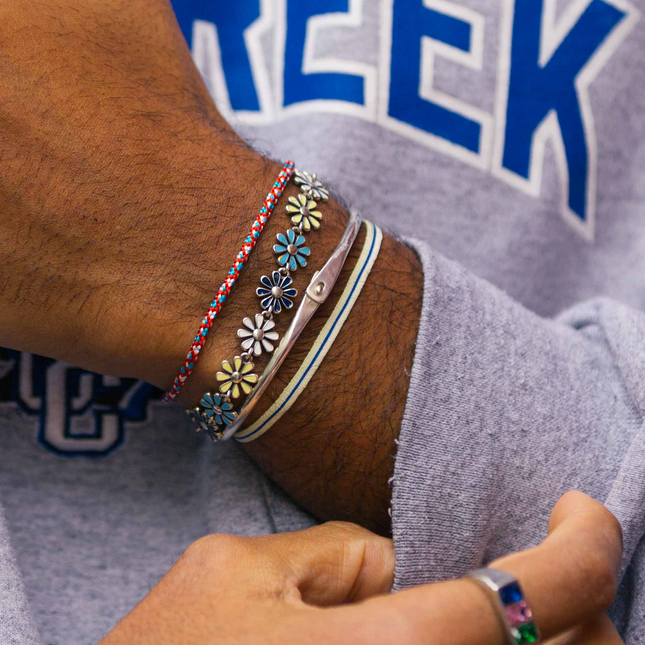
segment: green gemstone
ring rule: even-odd
[[[533,623],[528,623],[518,627],[521,637],[520,643],[534,643],[538,641],[539,637],[539,633],[535,624]]]

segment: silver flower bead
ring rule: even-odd
[[[291,222],[298,227],[299,232],[303,231],[308,232],[312,229],[316,229],[320,228],[320,222],[322,218],[322,214],[316,210],[318,204],[305,194],[299,194],[295,197],[289,196],[289,203],[286,207],[287,212],[292,215]]]
[[[273,352],[275,348],[273,343],[279,339],[278,332],[272,331],[275,327],[275,321],[266,318],[261,314],[255,314],[254,319],[246,317],[243,321],[243,328],[239,329],[237,333],[238,337],[244,339],[241,344],[243,349],[256,356],[261,355],[263,350],[269,353]]]
[[[309,173],[305,171],[296,170],[294,178],[295,183],[300,186],[301,190],[309,197],[317,201],[328,201],[329,197],[329,191],[317,177],[316,173]]]
[[[216,373],[216,380],[220,382],[219,391],[224,394],[228,395],[235,399],[239,398],[242,394],[248,395],[257,383],[259,378],[257,374],[251,373],[255,365],[251,362],[245,362],[240,356],[236,356],[232,363],[227,360],[222,360],[222,371]]]

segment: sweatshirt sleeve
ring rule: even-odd
[[[17,565],[6,524],[2,507],[0,507],[0,642],[4,645],[40,645],[40,640],[25,594],[23,581]]]
[[[402,425],[393,480],[392,517],[396,556],[395,589],[462,575],[505,553],[535,545],[545,536],[549,514],[557,499],[568,490],[578,489],[605,503],[621,522],[624,532],[623,599],[630,597],[631,608],[620,599],[614,613],[624,632],[645,630],[645,599],[642,590],[645,573],[645,559],[637,547],[645,532],[645,446],[643,426],[645,399],[645,314],[605,298],[578,304],[553,320],[539,317],[493,286],[437,254],[422,242],[410,241],[424,262],[424,301],[406,409]]]

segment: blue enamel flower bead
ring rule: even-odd
[[[208,418],[213,420],[215,424],[219,426],[226,425],[231,425],[237,417],[237,413],[233,409],[232,403],[225,397],[219,394],[206,393],[200,402],[204,413]]]
[[[261,303],[262,308],[267,309],[273,306],[273,313],[278,314],[284,309],[291,309],[293,305],[293,300],[297,295],[297,290],[291,286],[293,282],[289,276],[282,276],[279,271],[273,271],[271,276],[262,276],[260,280],[262,286],[258,287],[256,291],[257,295],[262,298]]]
[[[310,249],[304,246],[305,242],[305,236],[297,234],[290,228],[285,234],[277,233],[277,239],[279,243],[274,245],[274,252],[279,255],[278,260],[279,264],[288,268],[294,272],[299,266],[304,267],[307,263],[307,258],[310,254]]]

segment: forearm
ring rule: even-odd
[[[23,0],[13,0],[0,7],[0,21],[6,34],[0,49],[4,64],[0,84],[5,114],[0,130],[3,181],[0,187],[4,223],[0,232],[0,345],[46,355],[101,373],[142,378],[164,389],[170,385],[208,305],[231,263],[280,167],[248,148],[219,116],[199,78],[167,2],[53,2],[37,16]],[[420,303],[421,278],[415,253],[387,236],[372,276],[332,350],[296,406],[267,436],[249,446],[250,453],[295,497],[320,517],[354,519],[385,532],[394,441],[402,414]],[[275,268],[274,235],[288,226],[283,203],[299,189],[290,185],[214,327],[200,361],[182,395],[182,402],[194,404],[205,391],[214,389],[221,361],[241,353],[237,334],[242,318],[260,310],[256,291],[259,276]],[[308,237],[313,254],[306,268],[298,269],[297,286],[301,293],[315,270],[323,265],[339,241],[347,220],[346,210],[333,199],[324,205],[322,231]],[[257,410],[263,411],[293,372],[327,317],[360,249],[361,235],[332,298],[310,324]],[[280,331],[286,330],[290,316],[281,314]]]
[[[0,265],[2,269],[0,324],[5,344],[45,354],[55,347],[62,358],[90,368],[133,375],[142,370],[141,360],[118,361],[127,348],[146,357],[159,350],[153,337],[142,330],[164,324],[165,309],[174,309],[177,318],[190,313],[210,271],[225,266],[226,259],[212,256],[213,267],[199,261],[212,243],[213,229],[220,246],[234,245],[235,224],[242,224],[245,201],[235,205],[232,196],[245,195],[244,182],[266,172],[266,163],[240,142],[206,99],[207,94],[174,25],[174,16],[166,2],[52,2],[35,13],[32,3],[14,0],[0,6],[3,31],[0,86],[3,108],[0,143],[2,157]],[[99,331],[102,343],[115,351],[94,351],[92,345]],[[119,334],[123,317],[132,320],[128,337]],[[244,163],[244,174],[234,171],[237,162]],[[49,322],[43,334],[43,318]]]
[[[267,434],[244,446],[251,455],[292,497],[321,519],[343,519],[358,522],[382,533],[389,533],[390,479],[393,471],[395,444],[404,410],[421,305],[422,277],[419,260],[413,251],[389,235],[385,235],[381,253],[358,300],[321,366],[291,409]],[[243,318],[261,310],[256,292],[260,276],[270,274],[276,265],[272,247],[276,232],[285,230],[287,220],[282,202],[270,221],[241,278],[217,320],[199,362],[181,394],[181,402],[194,405],[206,391],[217,389],[216,375],[224,358],[229,360],[242,352],[236,332]],[[312,319],[248,421],[253,422],[272,404],[295,373],[331,313],[362,248],[365,231],[360,233],[333,294]],[[339,241],[348,218],[345,210],[333,199],[319,208],[323,213],[322,229],[307,236],[313,253],[306,267],[298,270],[293,280],[301,295],[315,270],[320,269]],[[164,362],[170,372],[161,372],[159,360],[152,363],[149,379],[161,387],[168,387],[194,334],[195,319],[186,319],[183,329],[174,331],[185,341],[181,351]],[[282,336],[296,310],[295,305],[291,312],[281,312],[277,329]],[[298,191],[295,186],[290,186],[282,199]]]

